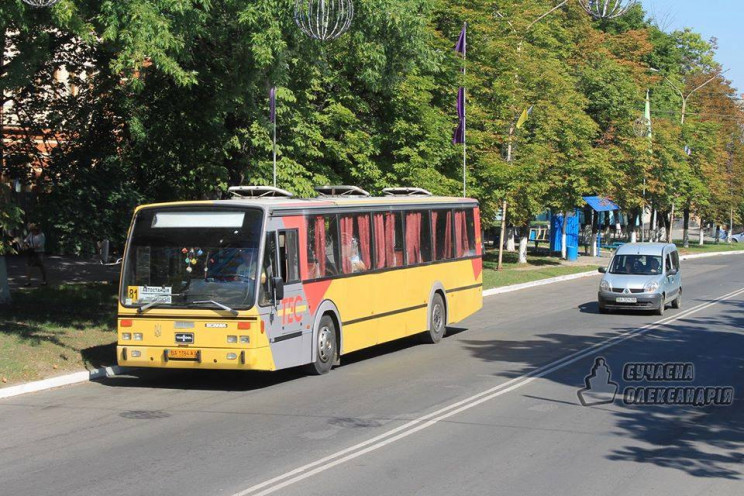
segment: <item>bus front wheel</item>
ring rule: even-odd
[[[429,317],[430,327],[427,331],[422,334],[422,340],[424,343],[433,344],[440,342],[445,333],[446,327],[446,310],[442,296],[438,293],[435,293],[431,304]]]
[[[310,373],[314,375],[320,375],[328,373],[331,369],[336,359],[337,351],[337,345],[335,325],[333,319],[328,315],[324,315],[320,321],[315,341],[315,359],[313,363],[308,364],[307,368]]]

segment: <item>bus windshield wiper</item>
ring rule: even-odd
[[[137,308],[137,313],[140,314],[146,311],[151,308],[161,305],[167,305],[167,303],[160,301],[155,300]]]
[[[196,304],[203,304],[210,303],[222,309],[231,313],[232,315],[237,316],[239,312],[238,311],[233,309],[228,306],[218,302],[214,300],[203,300],[199,301],[194,301],[191,303]]]

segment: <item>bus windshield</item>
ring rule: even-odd
[[[254,306],[259,245],[261,240],[262,212],[257,209],[242,209],[183,207],[157,209],[144,209],[136,215],[124,263],[121,301],[128,306],[138,306],[143,310],[154,307],[198,308],[225,307],[244,310]]]

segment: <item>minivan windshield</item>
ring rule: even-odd
[[[128,306],[138,306],[144,311],[150,308],[174,307],[183,308],[227,307],[231,309],[248,309],[255,303],[256,278],[262,225],[262,212],[257,209],[198,207],[145,208],[136,215],[124,263],[121,302]]]
[[[616,255],[613,259],[609,272],[613,274],[653,275],[661,274],[662,271],[661,256],[639,255]]]

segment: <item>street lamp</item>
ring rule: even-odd
[[[676,92],[680,96],[682,100],[681,117],[680,124],[684,126],[687,102],[691,95],[708,84],[724,73],[729,71],[727,70],[714,75],[698,86],[693,89],[685,96],[682,90],[658,69],[651,67],[648,69],[652,72],[659,73],[664,79]]]
[[[680,125],[684,127],[687,103],[688,99],[696,92],[729,70],[729,69],[715,74],[704,82],[693,89],[687,94],[686,96],[682,90],[658,69],[649,66],[650,71],[661,75],[669,86],[673,88],[680,97],[682,101]],[[683,229],[683,245],[685,248],[689,247],[689,208],[685,208],[684,212]],[[700,244],[703,245],[702,222],[701,220],[700,237]],[[670,232],[672,228],[670,224]]]
[[[23,0],[23,2],[33,7],[41,8],[46,7],[50,7],[58,2],[60,0]]]

